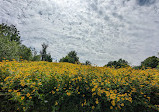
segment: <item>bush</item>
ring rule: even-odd
[[[112,61],[108,62],[108,64],[104,66],[110,67],[119,68],[129,67],[129,65],[127,61],[122,59],[117,60],[119,61]]]
[[[11,25],[9,26],[3,23],[4,24],[0,24],[0,61],[4,60],[2,59],[4,58],[8,60],[12,60],[15,59],[19,61],[20,59],[27,60],[31,60],[32,58],[32,54],[31,49],[26,47],[26,46],[21,44],[20,41],[19,31],[18,31],[14,25]]]
[[[156,68],[159,62],[159,59],[155,56],[151,56],[153,57],[149,57],[142,62],[141,61],[141,66],[147,68]]]
[[[74,51],[70,51],[72,52],[69,52],[67,56],[62,58],[61,60],[60,58],[60,62],[66,62],[76,64],[74,63],[79,63],[79,57],[77,57],[77,53]]]
[[[14,59],[19,60],[19,57],[18,52],[19,48],[17,43],[13,41],[11,43],[8,39],[2,38],[0,38],[0,61],[2,61],[4,59],[10,60]]]
[[[114,69],[115,68],[100,67],[84,66],[66,63],[59,63],[37,62],[17,62],[13,61],[11,62],[7,62],[3,61],[0,65],[0,79],[2,83],[0,83],[1,93],[9,95],[9,97],[4,98],[0,97],[1,98],[0,107],[1,111],[26,111],[36,112],[40,111],[53,112],[57,111],[60,112],[72,112],[76,111],[79,112],[83,111],[88,112],[92,111],[97,112],[144,112],[157,112],[159,108],[154,105],[159,105],[158,98],[159,88],[158,77],[159,71],[155,69],[139,70],[135,70],[130,68]],[[4,110],[8,108],[2,108],[6,105],[6,101],[10,106],[10,110]]]

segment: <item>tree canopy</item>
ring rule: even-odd
[[[66,57],[62,57],[64,58],[60,59],[60,62],[65,62],[72,63],[76,64],[74,63],[79,63],[79,57],[77,57],[77,55],[76,51],[72,51],[68,53]]]
[[[18,43],[20,43],[20,37],[19,32],[15,26],[14,25],[10,25],[10,26],[6,24],[2,23],[1,25],[0,23],[0,38],[6,38],[10,41],[14,41]]]
[[[91,62],[87,60],[86,61],[84,64],[87,65],[91,65]]]
[[[141,66],[145,68],[150,68],[148,67],[155,68],[156,68],[159,62],[159,58],[155,57],[157,56],[154,56],[146,58],[142,63],[141,61]]]
[[[47,54],[47,51],[46,51],[48,47],[48,45],[44,43],[42,45],[42,49],[40,53],[42,58],[41,61],[45,61],[52,62],[52,59],[50,54]]]
[[[127,61],[123,59],[119,59],[118,61],[112,61],[108,62],[108,64],[104,66],[110,67],[119,68],[125,67],[128,67],[129,65]]]
[[[2,59],[4,58],[8,60],[10,60],[15,59],[19,61],[21,59],[27,60],[31,60],[32,58],[32,54],[31,49],[26,47],[26,46],[21,44],[20,41],[19,31],[17,29],[14,25],[10,25],[10,26],[6,24],[2,23],[1,25],[0,23],[0,61],[4,60]]]

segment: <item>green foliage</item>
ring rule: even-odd
[[[44,43],[42,45],[42,51],[40,53],[42,58],[41,61],[45,61],[52,62],[52,59],[50,54],[47,54],[46,50],[48,47],[48,45]]]
[[[85,65],[91,65],[91,62],[87,60],[86,59]]]
[[[60,58],[60,62],[66,62],[76,64],[74,63],[79,63],[79,57],[77,57],[77,55],[76,51],[72,51],[70,52],[69,52],[67,56],[62,58],[61,60]]]
[[[108,64],[104,66],[110,67],[119,68],[128,67],[129,65],[127,61],[122,59],[117,60],[119,61],[112,61],[108,62]]]
[[[85,63],[80,63],[83,65],[91,65],[91,62],[87,60],[86,59]]]
[[[140,66],[135,66],[131,68],[138,70],[143,68]]]
[[[33,55],[32,61],[41,61],[41,55],[35,55],[34,57]]]
[[[31,60],[32,58],[32,53],[30,48],[28,48],[24,45],[20,45],[19,48],[19,57],[20,55],[21,59],[26,60]]]
[[[2,59],[4,58],[8,60],[12,60],[14,59],[19,61],[20,59],[27,60],[32,60],[32,54],[31,49],[26,47],[26,46],[21,44],[20,41],[19,31],[18,31],[14,25],[7,26],[9,25],[2,23],[4,24],[0,24],[0,61],[4,60]]]
[[[159,93],[157,76],[158,72],[156,69],[147,70],[139,70],[137,71],[130,68],[128,70],[127,68],[119,69],[98,67],[84,66],[62,63],[58,63],[36,62],[21,63],[11,62],[2,62],[0,69],[0,79],[1,80],[0,86],[4,96],[0,97],[0,110],[3,112],[67,112],[158,112],[155,105],[159,105],[157,92]],[[11,72],[11,70],[19,70],[16,72]],[[24,76],[18,74],[19,72],[24,74]],[[28,68],[25,70],[26,66]],[[26,71],[22,72],[21,70]]]
[[[4,58],[8,60],[16,59],[17,61],[19,58],[18,52],[19,48],[17,42],[13,41],[10,42],[7,38],[0,38],[0,61],[4,60],[2,59]]]
[[[6,38],[10,41],[14,41],[20,44],[20,39],[19,32],[15,26],[13,25],[8,26],[8,25],[3,23],[1,24],[0,25],[0,38]]]
[[[148,67],[152,68],[156,68],[159,62],[158,58],[155,56],[151,56],[153,57],[149,57],[142,62],[141,61],[141,66],[145,68],[150,68]]]
[[[37,55],[37,52],[35,48],[33,48],[32,50],[33,58],[32,56],[32,61],[41,61],[41,55]]]

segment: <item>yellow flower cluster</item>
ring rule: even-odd
[[[9,62],[4,61],[0,63],[0,76],[1,80],[3,79],[2,89],[5,90],[7,89],[9,93],[16,93],[14,95],[23,101],[28,98],[28,100],[32,100],[32,97],[34,97],[34,93],[37,93],[39,89],[43,84],[42,80],[44,79],[47,81],[53,78],[55,79],[57,84],[52,89],[50,92],[53,95],[57,94],[62,91],[68,96],[75,94],[81,94],[83,86],[79,85],[82,81],[85,85],[85,89],[90,92],[95,100],[94,104],[91,109],[95,109],[100,102],[100,101],[97,97],[101,97],[105,96],[110,103],[111,104],[110,109],[116,108],[120,109],[125,106],[124,101],[128,101],[132,104],[132,95],[136,92],[140,92],[146,99],[151,100],[144,88],[149,89],[152,87],[159,89],[159,71],[156,69],[139,70],[135,70],[131,68],[124,68],[118,69],[103,67],[94,67],[90,66],[80,65],[65,63],[60,63],[38,62],[26,62],[28,61],[19,62],[13,61]],[[15,84],[19,84],[20,88],[16,89]],[[86,99],[82,106],[86,105]],[[29,91],[24,88],[30,88]],[[87,96],[86,93],[83,97]]]

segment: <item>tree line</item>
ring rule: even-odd
[[[21,43],[19,31],[17,29],[14,25],[10,25],[10,26],[6,24],[2,23],[1,25],[0,23],[0,61],[2,61],[4,59],[8,60],[12,60],[14,59],[18,61],[22,60],[35,61],[47,61],[52,62],[52,59],[50,54],[46,52],[46,50],[48,46],[47,44],[43,43],[42,46],[42,50],[40,51],[40,55],[37,55],[37,51],[34,49],[29,48]]]
[[[17,29],[14,25],[8,25],[3,23],[1,24],[0,25],[0,61],[2,61],[4,59],[8,60],[12,60],[14,59],[18,61],[22,60],[35,61],[45,61],[52,62],[52,58],[50,54],[51,53],[47,53],[47,48],[49,47],[48,45],[44,43],[42,44],[42,48],[39,55],[35,49],[29,48],[24,45],[21,43],[19,31]],[[151,56],[153,57],[149,57],[142,62],[140,66],[135,66],[132,68],[136,69],[140,69],[155,68],[159,68],[159,58],[155,56]],[[66,62],[75,64],[90,65],[91,65],[91,62],[87,60],[86,59],[85,63],[80,63],[79,58],[76,51],[70,51],[67,55],[59,60],[59,62]],[[121,58],[122,59],[120,59],[116,61],[111,61],[107,63],[104,67],[113,67],[117,69],[120,68],[128,67],[130,66],[128,62],[128,61],[125,60]]]

